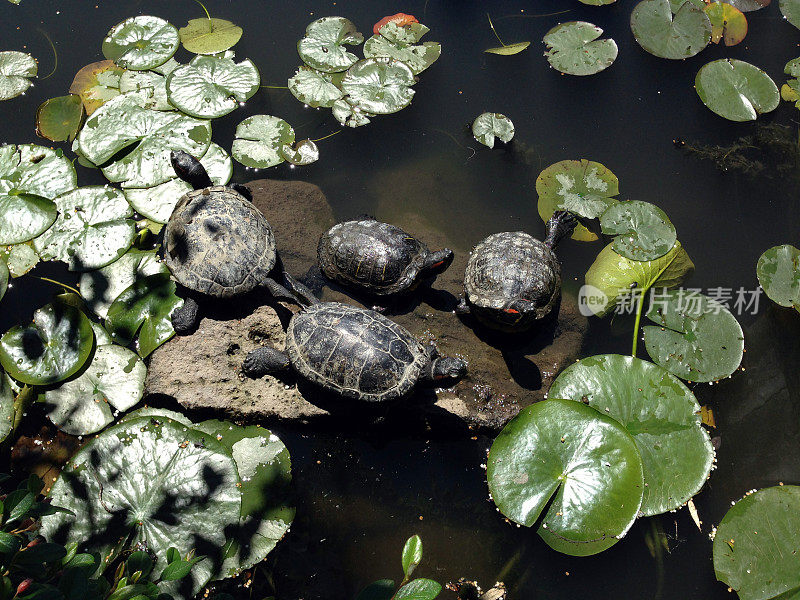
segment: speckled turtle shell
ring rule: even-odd
[[[354,286],[374,295],[390,295],[409,289],[416,281],[429,252],[426,245],[398,227],[372,219],[362,219],[337,224],[321,236],[318,246],[318,258],[321,270],[327,277],[344,285]]]
[[[429,358],[425,348],[409,331],[376,312],[339,303],[330,302],[313,305],[294,315],[289,324],[286,336],[286,352],[295,370],[303,377],[324,388],[346,397],[373,402],[382,402],[403,396],[413,388]]]
[[[276,251],[274,235],[265,217],[254,205],[233,189],[221,185],[188,192],[180,198],[166,226],[165,235],[165,262],[177,281],[191,290],[219,298],[225,298],[248,292],[259,286],[266,279],[276,263]]]

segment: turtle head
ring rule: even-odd
[[[552,249],[564,238],[572,234],[578,223],[578,219],[573,213],[566,211],[556,211],[547,222],[546,227],[546,237],[544,242],[548,247]]]
[[[453,251],[447,248],[429,254],[422,267],[425,276],[434,276],[443,272],[452,264],[454,256]]]
[[[170,155],[171,162],[177,176],[184,181],[190,184],[196,190],[205,188],[213,185],[205,169],[198,159],[188,153],[180,151],[172,151]]]
[[[440,357],[433,360],[431,367],[431,379],[437,383],[455,383],[466,375],[467,371],[467,363],[463,360],[459,358],[449,357]]]

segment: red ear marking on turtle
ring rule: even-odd
[[[512,309],[508,308],[510,309],[505,309],[504,312],[511,314],[519,314],[519,311],[515,309]]]
[[[443,260],[438,262],[434,264],[433,264],[431,268],[437,268],[444,264],[445,261]]]

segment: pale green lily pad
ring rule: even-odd
[[[198,118],[210,119],[220,117],[233,111],[259,90],[260,78],[257,68],[249,59],[237,64],[231,59],[208,56],[198,56],[189,63],[178,68],[167,76],[166,85],[169,102],[174,106],[185,113]]]
[[[142,108],[162,111],[166,111],[175,110],[175,107],[168,101],[166,86],[166,77],[163,75],[154,71],[134,71],[132,70],[123,72],[119,80],[119,89],[120,93],[126,93],[139,90],[149,90],[151,93],[147,95]]]
[[[57,208],[54,202],[43,197],[11,190],[7,193],[0,193],[0,244],[5,245],[17,244],[31,240],[43,233],[55,222],[57,215]]]
[[[12,278],[17,278],[26,274],[38,264],[39,258],[35,251],[29,243],[23,243],[0,248],[0,261],[4,261]]]
[[[352,104],[356,105],[363,111],[374,114],[388,114],[396,112],[407,106],[411,101],[415,93],[411,86],[417,81],[412,71],[405,63],[389,58],[380,57],[361,60],[349,68],[342,81],[342,89],[349,97]]]
[[[669,0],[642,0],[634,9],[631,15],[631,26],[635,39],[644,50],[658,57],[675,60],[688,58],[697,54],[711,42],[712,29],[711,21],[702,7],[695,6],[692,2],[684,1],[674,15]]]
[[[613,4],[617,0],[578,0],[582,3],[588,5],[592,5],[597,6]]]
[[[319,158],[319,150],[317,146],[313,141],[307,139],[297,142],[294,146],[286,145],[281,146],[280,151],[281,157],[292,165],[301,166],[307,165],[316,162]]]
[[[0,101],[8,100],[23,94],[32,84],[29,78],[36,77],[38,70],[38,65],[35,59],[30,55],[26,53],[15,51],[4,51],[0,53]]]
[[[45,260],[54,259],[68,263],[70,270],[84,271],[102,267],[114,261],[124,254],[133,242],[136,231],[135,223],[131,219],[133,212],[120,190],[107,186],[93,186],[79,188],[57,197],[55,201],[60,215],[51,228],[34,240],[34,246],[40,257]]]
[[[500,113],[484,112],[474,120],[471,127],[473,136],[478,142],[492,149],[495,143],[495,137],[506,143],[510,142],[513,138],[515,133],[515,129],[512,121],[506,116]]]
[[[370,124],[370,117],[375,115],[362,110],[359,106],[355,104],[347,97],[335,101],[332,107],[332,114],[342,125],[352,128]]]
[[[704,65],[696,76],[695,87],[700,98],[707,107],[718,115],[733,121],[744,121],[755,120],[759,114],[767,113],[777,108],[781,96],[774,81],[762,70],[749,63],[734,59],[719,59]]]
[[[72,94],[49,99],[42,103],[37,110],[36,119],[36,133],[41,137],[54,141],[62,141],[73,140],[81,126],[84,113],[83,101],[80,96]]]
[[[256,168],[266,168],[278,165],[284,161],[279,149],[284,145],[292,145],[295,140],[295,134],[293,129],[285,120],[269,115],[254,115],[242,121],[237,127],[231,154],[236,161],[246,166]]]
[[[143,395],[146,367],[139,357],[131,351],[118,345],[98,345],[90,362],[78,376],[63,383],[57,388],[48,390],[43,394],[48,416],[55,425],[65,432],[72,435],[87,435],[101,430],[114,421],[114,411],[125,411],[137,404]]]
[[[204,55],[216,54],[227,50],[234,46],[240,40],[243,33],[242,28],[227,20],[209,17],[209,18],[190,19],[187,25],[179,29],[180,40],[186,50],[195,54]]]
[[[613,39],[598,39],[603,33],[602,29],[590,23],[579,21],[573,21],[557,25],[544,36],[543,40],[547,47],[546,57],[551,65],[560,72],[573,75],[582,76],[595,74],[609,67],[617,57],[618,49]]]
[[[788,22],[800,29],[800,0],[780,0],[779,7],[781,12]]]
[[[289,91],[301,102],[313,108],[333,106],[334,102],[343,97],[344,93],[334,81],[334,75],[321,72],[303,65],[288,82]],[[341,78],[337,83],[341,84]]]
[[[354,45],[361,44],[364,40],[363,35],[358,32],[354,24],[346,18],[340,17],[324,17],[313,22],[307,27],[304,38],[299,41],[297,47],[299,55],[304,62],[314,69],[328,73],[345,71],[359,60],[357,56],[346,49],[344,45]]]
[[[0,370],[0,443],[6,439],[12,430],[15,413],[14,400],[15,402],[15,396],[11,380],[1,368]]]
[[[441,56],[441,44],[434,42],[426,42],[419,44],[421,38],[431,30],[420,23],[410,23],[404,26],[400,26],[396,23],[390,22],[379,29],[379,34],[373,36],[364,43],[364,58],[386,57],[400,60],[409,66],[415,75],[420,73],[432,65]]]
[[[103,53],[106,58],[114,61],[117,65],[126,69],[137,70],[148,70],[163,64],[172,57],[179,46],[180,42],[178,31],[174,26],[159,17],[140,15],[126,20],[118,24],[109,31],[103,43],[102,48]]]
[[[773,302],[785,307],[793,307],[800,312],[800,250],[790,245],[781,245],[769,249],[762,254],[758,261],[756,271],[759,282],[766,294]]]
[[[487,53],[501,55],[516,55],[529,47],[531,42],[527,41],[515,43],[497,47],[492,47],[483,51]]]
[[[664,211],[651,203],[639,201],[627,201],[617,203],[609,207],[600,217],[600,225],[604,234],[617,236],[612,243],[615,252],[633,260],[646,261],[657,259],[671,250],[677,239],[676,230]]]
[[[5,261],[0,258],[0,301],[3,298],[7,290],[10,275],[8,267],[5,262]],[[2,386],[2,382],[0,382],[0,387]],[[0,375],[1,377],[5,375]]]
[[[86,65],[77,72],[69,90],[70,93],[79,95],[82,99],[86,113],[90,115],[106,102],[120,94],[119,88],[121,75],[126,71],[110,60],[105,60]]]
[[[77,187],[77,176],[71,162],[65,157],[60,149],[56,150],[31,144],[0,146],[0,193],[6,193],[13,189],[50,199]]]
[[[599,355],[579,360],[562,371],[553,383],[547,397],[568,399],[589,404],[594,409],[619,421],[633,437],[642,458],[645,487],[641,511],[646,517],[677,509],[699,492],[709,475],[714,459],[714,453],[709,436],[701,425],[700,406],[691,391],[674,376],[662,368],[638,358],[618,355]]]

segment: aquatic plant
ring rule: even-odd
[[[746,62],[734,59],[720,59],[704,65],[698,72],[695,82],[695,87],[700,98],[707,107],[720,116],[733,121],[755,120],[758,115],[774,110],[779,105],[780,95],[776,84],[764,71]]]
[[[206,18],[190,19],[187,25],[179,29],[180,42],[187,51],[200,55],[207,55],[216,54],[229,50],[241,39],[243,32],[242,28],[225,19],[212,18],[207,9],[199,0],[195,0],[203,10]]]
[[[718,1],[714,1],[706,5],[705,10],[709,18],[712,25],[712,34],[711,41],[718,44],[723,39],[726,46],[732,46],[741,42],[746,36],[748,29],[748,25],[747,20],[743,12],[727,3]]]
[[[504,143],[509,143],[513,138],[515,131],[513,123],[508,117],[500,113],[483,112],[473,122],[471,128],[473,136],[478,142],[490,148],[494,148],[495,139],[499,139]]]
[[[38,72],[38,62],[29,54],[17,51],[4,51],[0,53],[0,101],[12,99],[24,93],[32,84],[30,78],[35,77]]]
[[[759,258],[756,269],[758,279],[767,296],[774,302],[785,307],[791,307],[800,312],[800,250],[793,246],[788,244],[773,247],[765,251]]]
[[[357,596],[356,600],[434,600],[442,590],[442,586],[433,580],[423,578],[411,579],[412,574],[421,562],[423,554],[422,540],[417,534],[406,540],[401,556],[401,563],[404,575],[399,585],[395,588],[395,582],[389,579],[379,580],[367,586]]]
[[[486,53],[502,55],[514,55],[521,52],[530,46],[530,41],[526,41],[509,44],[505,44],[500,37],[496,30],[489,14],[487,12],[487,17],[491,29],[497,39],[501,45],[500,47],[494,47],[484,50]]]
[[[688,58],[697,54],[705,48],[711,40],[713,27],[702,1],[642,0],[634,9],[631,15],[631,28],[636,40],[643,49],[657,57],[675,60]]]
[[[604,30],[588,22],[572,21],[555,26],[544,36],[543,40],[547,48],[545,55],[551,66],[562,73],[579,76],[593,75],[608,68],[616,59],[618,52],[616,42],[612,39],[599,39]]]

